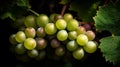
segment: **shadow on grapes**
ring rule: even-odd
[[[0,25],[1,31],[1,41],[2,39],[1,44],[1,61],[3,65],[4,66],[9,65],[11,67],[98,67],[105,66],[114,67],[114,65],[110,63],[105,61],[105,60],[102,56],[102,54],[101,54],[99,49],[94,53],[90,55],[88,53],[87,57],[86,57],[82,60],[76,60],[72,58],[73,59],[67,59],[67,61],[59,60],[60,59],[54,60],[56,59],[51,59],[48,57],[44,59],[39,61],[33,60],[27,62],[23,62],[17,59],[15,55],[11,53],[9,46],[10,46],[9,39],[8,40],[9,36],[13,33],[16,33],[17,30],[16,29],[12,27],[10,23],[6,23],[11,21],[8,19],[6,20],[0,20],[1,21]]]

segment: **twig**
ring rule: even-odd
[[[67,5],[64,5],[62,9],[61,14],[63,16],[65,12],[66,8],[67,10]]]
[[[36,15],[37,16],[39,16],[39,14],[33,10],[32,9],[28,9],[28,11],[29,11]]]

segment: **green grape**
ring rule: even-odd
[[[78,44],[81,46],[83,46],[88,42],[88,38],[85,34],[82,34],[78,35],[77,39],[76,39]]]
[[[59,40],[54,38],[55,39],[52,39],[50,43],[52,48],[56,48],[60,46],[60,41]]]
[[[67,31],[65,30],[62,30],[58,31],[57,35],[57,39],[61,41],[65,41],[67,39],[68,35]]]
[[[45,49],[47,45],[47,41],[43,38],[36,38],[37,46],[35,47],[39,50]]]
[[[88,30],[85,34],[87,35],[89,41],[90,40],[94,40],[95,36],[95,34],[92,30]]]
[[[79,26],[76,31],[78,35],[81,34],[85,34],[86,30],[83,26]]]
[[[54,22],[55,21],[54,18],[56,14],[57,13],[53,13],[49,16],[50,22]]]
[[[58,19],[55,24],[57,28],[57,29],[62,30],[66,28],[67,24],[65,20],[63,19]]]
[[[9,40],[12,45],[16,45],[17,43],[17,41],[15,39],[16,34],[12,34],[11,36],[10,34]]]
[[[15,52],[18,54],[23,54],[27,51],[26,50],[23,44],[22,43],[18,43],[20,44],[17,44],[15,48]]]
[[[97,49],[97,44],[93,41],[88,41],[86,45],[83,47],[86,52],[89,53],[94,53]]]
[[[67,21],[67,30],[70,31],[74,31],[78,28],[79,24],[77,20],[75,19],[70,19],[68,23]]]
[[[28,27],[25,29],[25,33],[26,37],[34,38],[36,36],[36,32],[34,28],[32,27]]]
[[[31,50],[35,48],[36,47],[36,43],[35,39],[31,38],[26,38],[28,39],[25,39],[24,43],[24,47],[29,50]]]
[[[80,60],[84,57],[84,53],[85,53],[83,49],[84,48],[80,48],[76,49],[75,51],[73,51],[72,55],[74,56],[72,57],[78,60]]]
[[[45,30],[46,34],[51,35],[55,34],[57,31],[57,29],[54,23],[49,23],[45,26]]]
[[[72,14],[68,13],[65,13],[63,17],[63,18],[67,23],[70,19],[74,19],[73,18]]]
[[[49,17],[45,14],[40,14],[36,19],[37,25],[40,27],[45,27],[48,22],[49,24]]]
[[[55,49],[55,54],[58,56],[63,56],[65,53],[65,48],[63,47],[59,47]]]
[[[72,40],[73,41],[69,41],[66,46],[66,47],[69,51],[73,51],[77,49],[78,47],[78,43],[77,45],[76,41]]]
[[[28,55],[30,58],[34,58],[38,56],[39,53],[38,52],[36,49],[31,50],[27,51]]]
[[[46,34],[44,28],[43,27],[39,27],[36,32],[37,36],[40,37],[45,37]]]
[[[68,38],[71,40],[75,40],[77,37],[77,32],[75,31],[70,31],[68,34]]]
[[[29,15],[25,17],[24,21],[24,25],[27,27],[32,27],[36,28],[37,25],[36,24],[35,19],[36,17],[32,15]]]
[[[19,31],[16,33],[15,40],[19,43],[25,42],[24,41],[26,38],[26,36],[24,32],[23,31]]]

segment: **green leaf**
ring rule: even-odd
[[[120,5],[115,4],[111,3],[106,6],[100,6],[98,12],[97,10],[97,15],[94,17],[93,18],[95,22],[96,29],[103,31],[104,30],[110,31],[112,34],[116,35],[120,35],[120,6],[119,8]]]
[[[3,14],[1,18],[2,19],[9,18],[13,20],[15,20],[15,17],[9,12],[7,12]]]
[[[70,0],[61,0],[60,4],[64,4],[62,5],[69,3]]]
[[[95,16],[96,12],[96,10],[100,2],[100,0],[73,0],[71,3],[69,10],[72,10],[77,12],[78,13],[78,17],[79,17],[84,21],[89,22],[93,22],[94,20],[93,21],[93,16]]]
[[[29,5],[29,0],[17,0],[17,5],[19,6],[31,8],[30,3]]]
[[[106,61],[108,61],[113,62],[111,63],[118,65],[116,64],[120,64],[120,36],[112,36],[103,38],[99,41],[102,43],[99,45],[99,49],[100,48],[102,53],[103,53],[104,58],[105,56]]]
[[[6,2],[6,4],[4,4],[4,6],[0,8],[1,12],[0,10],[1,15],[0,13],[0,18],[3,19],[9,18],[14,21],[16,18],[21,16],[25,14],[26,12],[27,14],[27,10],[29,7],[29,0],[11,0],[10,2]]]

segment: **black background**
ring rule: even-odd
[[[0,19],[0,67],[6,67],[4,66],[15,67],[64,67],[66,63],[62,61],[57,61],[49,59],[45,59],[41,61],[33,61],[25,63],[22,62],[16,59],[14,55],[10,52],[9,48],[10,44],[9,41],[9,37],[13,32],[14,34],[16,30],[17,32],[17,30],[13,28],[10,24],[10,19],[6,19],[4,20]],[[111,63],[104,60],[106,59],[102,56],[102,54],[99,49],[96,52],[88,57],[84,61],[80,62],[82,61],[74,61],[68,62],[72,64],[72,67],[100,67],[105,66],[110,67],[114,67],[116,66]],[[47,9],[49,5],[45,4],[48,6],[42,6],[45,7],[41,9],[37,9],[39,8],[37,7],[39,3],[38,0],[33,0],[35,1],[31,2],[32,8],[38,12],[39,13],[43,13],[41,12],[48,14],[50,14],[50,11]],[[56,12],[60,13],[61,8],[62,10],[62,5],[58,5],[54,8],[56,11]],[[77,14],[72,13],[75,15]]]

